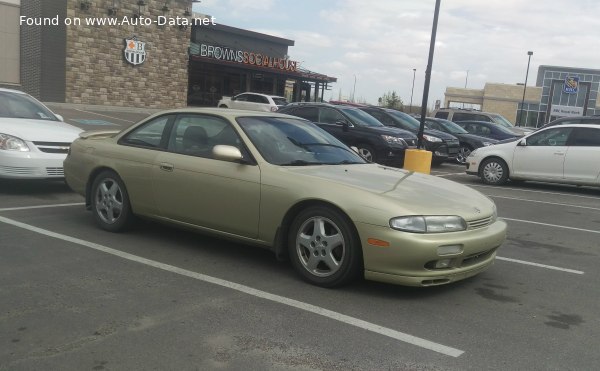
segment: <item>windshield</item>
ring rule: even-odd
[[[504,127],[509,128],[513,128],[514,126],[512,123],[502,116],[500,115],[494,114],[496,115],[491,115],[495,123],[502,125]]]
[[[55,115],[41,104],[29,96],[24,94],[5,92],[0,92],[0,117],[45,120],[58,121]]]
[[[353,123],[359,126],[364,126],[379,127],[384,126],[382,123],[372,116],[365,112],[359,109],[353,108],[341,108],[341,111],[345,114],[350,117]]]
[[[444,127],[447,131],[453,134],[467,134],[468,132],[461,127],[455,123],[448,120],[440,119],[439,119],[435,121],[440,125]]]
[[[321,165],[346,164],[362,164],[367,163],[361,157],[338,140],[317,126],[307,121],[296,119],[273,117],[240,117],[237,121],[264,159],[271,164],[286,166]]]
[[[396,119],[409,126],[414,130],[418,130],[420,126],[420,122],[418,120],[411,116],[402,112],[397,111],[393,110],[386,110],[386,112],[396,118]]]
[[[272,97],[272,98],[274,102],[277,106],[284,106],[288,104],[287,100],[285,98],[279,97]]]

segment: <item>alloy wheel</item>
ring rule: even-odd
[[[502,178],[504,174],[504,170],[502,165],[497,162],[493,161],[486,164],[483,169],[483,178],[490,183],[495,183],[499,182]]]
[[[471,151],[468,147],[464,146],[461,146],[457,155],[457,162],[461,164],[465,164],[466,162],[467,157],[470,155]]]
[[[298,231],[296,238],[296,252],[302,266],[311,274],[318,277],[328,277],[334,275],[341,267],[346,257],[346,245],[342,233],[337,225],[331,220],[324,217],[316,216],[308,219],[302,224]]]
[[[105,178],[99,183],[95,196],[95,209],[98,216],[104,223],[111,224],[115,223],[120,218],[123,213],[123,204],[124,200],[123,196],[123,192],[116,181],[110,178]]]

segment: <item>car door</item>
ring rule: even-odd
[[[585,128],[574,128],[568,143],[569,147],[565,156],[564,169],[564,178],[568,181],[581,182],[589,184],[600,184],[600,127]]]
[[[235,100],[232,100],[232,108],[236,109],[251,110],[252,108],[251,104],[253,104],[249,101],[250,97],[250,94],[243,93],[236,96],[235,95]]]
[[[511,172],[514,176],[528,179],[551,180],[562,180],[566,153],[568,149],[567,142],[573,128],[553,127],[548,129],[538,132],[526,138],[526,145],[516,145],[513,157],[513,164]]]
[[[173,126],[166,151],[157,156],[154,166],[154,188],[155,198],[162,216],[178,221],[255,239],[258,235],[260,192],[260,170],[258,166],[218,160],[212,157],[212,149],[216,144],[237,146],[248,159],[242,142],[230,121],[220,117],[198,114],[179,114]]]
[[[248,97],[249,103],[249,109],[250,109],[254,111],[270,111],[270,107],[269,103],[268,98],[265,97],[261,95],[255,94],[248,94],[249,98]]]
[[[331,108],[322,107],[318,109],[319,114],[318,121],[320,127],[322,128],[347,145],[354,145],[358,142],[357,133],[353,130],[352,125],[340,112]],[[344,122],[348,125],[346,130],[344,128]]]

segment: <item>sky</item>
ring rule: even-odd
[[[214,16],[218,23],[295,40],[295,45],[289,48],[290,59],[299,61],[304,68],[338,78],[338,82],[325,95],[325,100],[351,96],[356,78],[355,98],[374,104],[385,93],[395,90],[406,105],[410,103],[414,69],[416,68],[414,83],[413,104],[420,105],[422,101],[435,4],[435,0],[375,0],[370,1],[348,0],[306,0],[300,1],[278,0],[204,0],[194,5],[194,11]],[[533,51],[529,73],[528,86],[535,85],[538,66],[545,65],[600,69],[600,0],[441,0],[440,10],[428,103],[429,108],[438,99],[443,102],[446,87],[465,87],[482,90],[486,82],[514,84],[524,82],[527,69],[528,51]]]

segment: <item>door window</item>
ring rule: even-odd
[[[592,128],[575,128],[570,143],[571,146],[598,147],[600,147],[600,129]]]
[[[248,99],[250,102],[264,104],[269,104],[269,102],[267,98],[263,96],[259,95],[251,94],[250,96],[249,94],[249,99]]]
[[[492,121],[490,118],[485,115],[469,113],[459,112],[455,112],[453,115],[452,121],[464,121],[468,120],[479,121],[491,122]]]
[[[296,116],[304,118],[313,122],[318,122],[318,109],[315,107],[301,107],[297,109],[291,113]]]
[[[249,95],[247,94],[241,94],[235,97],[236,102],[237,101],[239,101],[244,102],[249,101]]]
[[[437,112],[435,115],[436,118],[448,119],[449,112]]]
[[[319,121],[320,123],[331,124],[335,124],[339,122],[346,122],[345,118],[342,114],[335,110],[330,108],[322,108],[319,110],[320,114]]]
[[[164,115],[156,118],[135,129],[122,138],[118,143],[122,144],[150,148],[164,148],[164,145],[161,145],[166,137],[165,133],[165,129],[170,119],[173,118],[173,115]]]
[[[212,150],[215,145],[227,145],[234,146],[241,150],[241,141],[231,124],[227,121],[219,117],[200,115],[180,115],[175,122],[169,142],[168,150],[177,153],[208,158],[213,158]]]
[[[527,140],[527,146],[566,146],[567,141],[572,130],[572,128],[562,128],[561,127],[549,129],[544,131],[530,136]]]

